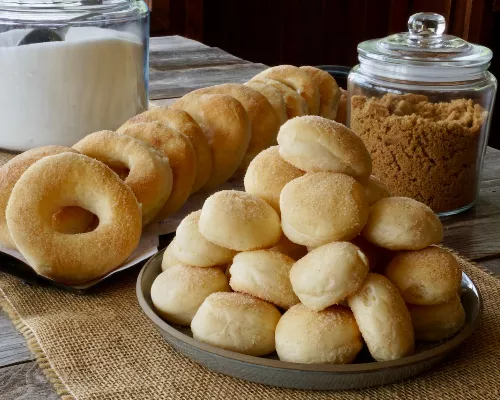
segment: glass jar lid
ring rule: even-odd
[[[486,47],[470,43],[456,36],[445,34],[446,24],[444,17],[434,13],[419,13],[411,16],[408,21],[408,32],[391,35],[385,38],[365,41],[358,45],[358,52],[361,66],[373,70],[372,72],[386,77],[401,78],[419,81],[433,81],[468,80],[473,79],[480,73],[487,69],[492,58],[492,51]]]

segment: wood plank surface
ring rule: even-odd
[[[33,361],[35,358],[28,348],[25,340],[22,334],[17,331],[7,315],[0,311],[0,368],[29,361]]]
[[[0,369],[0,400],[55,400],[59,399],[52,386],[36,363],[32,361],[24,364],[16,365]]]
[[[161,71],[175,70],[220,65],[245,64],[249,64],[249,62],[229,54],[218,48],[207,47],[199,49],[179,50],[167,51],[169,50],[161,50],[150,53],[150,70]]]

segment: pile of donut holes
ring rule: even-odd
[[[243,175],[253,158],[263,150],[275,144],[279,127],[291,117],[313,114],[335,119],[341,95],[335,80],[327,73],[312,67],[287,66],[269,68],[246,84],[225,84],[197,90],[186,95],[168,108],[155,108],[129,119],[115,131],[101,131],[90,134],[71,147],[48,146],[31,150],[16,157],[0,169],[0,245],[19,250],[38,273],[63,283],[72,284],[83,283],[105,275],[123,263],[138,244],[143,227],[153,222],[163,220],[178,211],[193,192],[211,191],[237,173]]]
[[[275,351],[281,360],[298,363],[323,363],[340,364],[353,362],[365,344],[374,361],[394,360],[412,355],[416,341],[440,341],[455,335],[465,323],[465,314],[460,300],[461,268],[455,256],[438,245],[443,239],[443,227],[438,217],[425,205],[411,198],[392,197],[385,186],[372,174],[371,157],[357,135],[340,123],[318,116],[298,116],[287,121],[280,128],[276,145],[261,151],[250,163],[244,177],[245,191],[220,191],[208,197],[201,209],[186,216],[177,229],[175,238],[165,250],[161,272],[152,285],[151,298],[159,315],[168,322],[190,327],[194,338],[202,342],[247,355],[264,356]],[[318,106],[312,94],[307,100],[308,107]]]

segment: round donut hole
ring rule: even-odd
[[[127,178],[130,172],[130,169],[126,166],[125,165],[120,163],[115,163],[117,164],[107,164],[124,182],[126,178]]]
[[[99,220],[98,216],[83,208],[76,206],[69,206],[61,208],[52,215],[52,225],[53,229],[61,233],[68,234],[78,234],[91,232],[97,228],[99,224]]]

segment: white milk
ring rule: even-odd
[[[0,33],[0,148],[22,151],[40,146],[52,144],[71,146],[87,134],[104,129],[114,130],[129,118],[147,109],[147,103],[144,76],[143,44],[136,37],[126,33],[96,28],[77,28],[69,29],[65,41],[18,46],[14,46],[28,31],[17,30]]]

